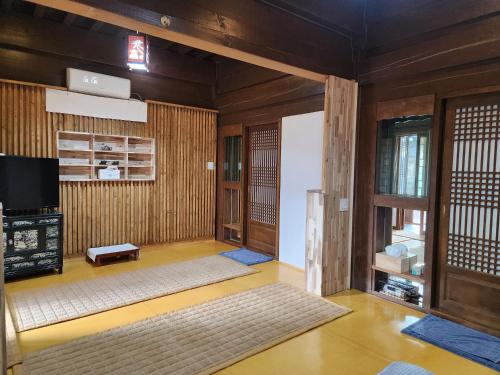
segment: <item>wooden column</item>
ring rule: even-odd
[[[0,359],[1,363],[0,364],[1,374],[5,375],[7,371],[6,368],[7,363],[6,346],[6,340],[5,317],[5,302],[4,279],[4,260],[3,237],[3,213],[2,204],[0,201]]]
[[[349,288],[350,284],[350,264],[352,231],[353,189],[353,179],[357,93],[357,82],[331,76],[326,80],[325,95],[325,115],[323,149],[323,165],[322,198],[308,200],[309,203],[318,205],[319,200],[323,199],[322,226],[322,238],[317,237],[321,234],[308,231],[306,234],[308,259],[317,259],[319,263],[310,263],[306,266],[307,290],[313,292],[320,292],[316,284],[318,272],[321,274],[321,296],[327,296]],[[311,248],[309,244],[318,244],[322,247]],[[317,208],[308,207],[308,213]],[[315,221],[320,219],[322,215],[318,215]],[[316,223],[316,227],[320,227],[320,223]],[[347,206],[342,208],[344,202]],[[316,276],[309,274],[313,272]]]

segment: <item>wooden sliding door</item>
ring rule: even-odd
[[[478,326],[500,335],[500,129],[500,94],[452,99],[447,104],[443,164],[440,230],[438,311]]]
[[[247,148],[248,153],[247,210],[247,220],[246,245],[250,248],[267,253],[276,257],[278,249],[278,243],[279,183],[280,168],[279,164],[280,156],[280,123],[275,123],[248,127]]]

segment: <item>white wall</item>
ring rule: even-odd
[[[321,189],[323,131],[324,111],[282,118],[281,163],[280,199],[279,256],[279,260],[303,269],[305,265],[305,241],[306,219],[306,191],[312,189]]]

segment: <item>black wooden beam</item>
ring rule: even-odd
[[[191,47],[200,48],[203,43],[209,43],[211,52],[218,53],[217,46],[230,49],[236,52],[227,54],[236,57],[238,51],[261,57],[291,66],[322,74],[331,74],[346,78],[354,78],[353,46],[351,39],[294,16],[252,0],[194,0],[190,1],[172,0],[159,1],[153,0],[75,0],[70,2],[60,1],[60,9],[80,9],[77,4],[104,11],[111,14],[100,13],[99,20],[124,25],[123,18],[114,18],[112,14],[125,17],[139,25],[145,25],[143,29],[153,26],[159,30],[164,27],[180,36],[173,41],[181,43],[188,39],[192,41]],[[162,16],[168,16],[168,25],[164,26],[161,22]]]
[[[317,0],[313,1],[309,0],[256,0],[268,6],[279,9],[303,20],[317,25],[331,31],[351,37],[361,37],[364,33],[364,11],[366,0]]]
[[[37,5],[36,6],[34,12],[34,17],[39,18],[43,18],[44,14],[45,14],[46,8],[45,6]]]
[[[74,14],[70,13],[67,13],[63,21],[64,24],[68,26],[71,26],[78,16]]]
[[[104,25],[104,23],[100,21],[95,21],[90,28],[90,31],[92,31],[96,32],[100,30]]]
[[[3,0],[2,3],[2,9],[5,11],[10,11],[12,8],[13,0]]]

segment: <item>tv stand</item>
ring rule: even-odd
[[[26,276],[57,269],[60,275],[63,271],[63,214],[58,212],[51,212],[47,211],[43,213],[23,215],[8,215],[3,217],[3,243],[5,251],[4,256],[4,270],[5,278],[10,278]]]

